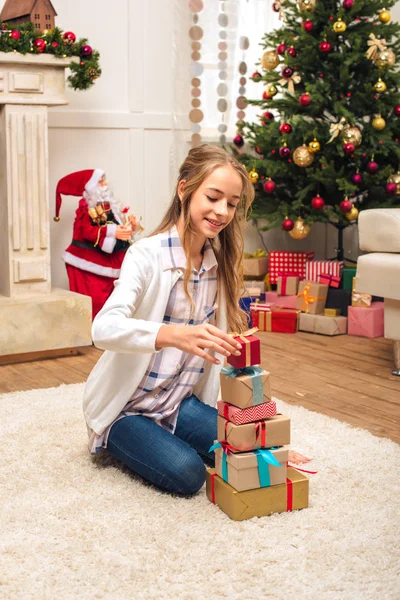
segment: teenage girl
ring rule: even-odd
[[[225,332],[231,330],[240,332],[247,328],[246,314],[239,308],[239,298],[243,287],[242,268],[243,246],[242,228],[254,196],[253,186],[244,166],[218,146],[202,145],[191,150],[181,167],[173,200],[159,226],[150,236],[137,242],[127,251],[115,289],[93,322],[92,334],[95,345],[105,351],[89,376],[84,393],[84,412],[89,434],[89,448],[93,454],[103,449],[160,489],[183,494],[194,494],[205,482],[205,463],[213,465],[214,457],[208,450],[217,438],[217,412],[215,407],[219,391],[219,373],[225,357],[239,353],[240,345]]]

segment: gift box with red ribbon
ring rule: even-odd
[[[272,400],[265,402],[256,406],[252,406],[242,409],[222,401],[217,401],[217,406],[218,414],[227,420],[237,425],[254,422],[270,418],[276,415],[277,413],[276,403]]]
[[[272,284],[276,284],[279,275],[290,274],[294,274],[298,276],[301,281],[306,277],[306,267],[307,261],[313,260],[315,253],[313,252],[279,251],[273,251],[269,253],[269,282]]]
[[[312,260],[308,261],[306,265],[305,278],[308,281],[318,282],[321,274],[333,275],[335,278],[339,276],[339,283],[342,276],[344,265],[343,261],[333,260]]]
[[[261,331],[287,333],[296,333],[298,330],[299,314],[300,310],[284,309],[286,308],[277,307],[270,309],[259,308],[256,304],[256,309],[251,311],[252,323],[255,326]]]
[[[305,281],[302,281],[299,287],[297,305],[298,310],[311,314],[323,314],[326,302],[329,286],[323,284]]]
[[[233,333],[233,332],[229,334],[238,342],[242,344],[241,353],[238,357],[232,354],[227,358],[227,362],[236,369],[239,369],[255,365],[259,365],[261,361],[260,339],[252,335],[258,330],[257,326],[253,328],[242,333],[243,334]]]
[[[277,281],[277,292],[278,296],[285,296],[296,295],[298,291],[299,277],[295,274],[279,274]]]
[[[274,513],[280,513],[308,507],[309,481],[307,477],[292,467],[288,467],[286,482],[282,484],[250,490],[240,492],[226,482],[216,473],[215,469],[206,469],[206,492],[208,499],[216,505],[233,520],[239,521],[256,517],[267,516]]]
[[[217,417],[218,435],[218,441],[223,442],[229,445],[229,449],[233,452],[245,452],[261,448],[267,448],[286,445],[290,444],[290,417],[280,414],[278,414],[268,419],[245,424],[237,425],[220,416]]]
[[[318,276],[318,282],[329,286],[335,288],[339,288],[341,280],[341,275],[339,276],[332,275],[324,273],[323,273]]]

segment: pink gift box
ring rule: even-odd
[[[360,307],[348,306],[348,335],[375,338],[384,336],[384,302],[373,302],[370,307]]]
[[[295,309],[296,307],[297,295],[279,296],[277,292],[266,292],[265,297],[265,302],[279,306],[283,308],[288,308]]]
[[[242,409],[222,401],[217,401],[217,406],[218,414],[237,425],[266,419],[276,415],[277,413],[276,403],[272,400],[269,402]]]

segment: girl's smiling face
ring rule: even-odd
[[[236,209],[240,201],[242,190],[242,181],[240,176],[231,165],[226,165],[216,169],[206,178],[192,195],[190,202],[190,215],[194,232],[202,238],[214,238],[224,228],[231,222],[235,215]],[[179,183],[184,185],[183,180]]]

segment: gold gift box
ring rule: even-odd
[[[282,446],[290,444],[290,417],[278,413],[277,415],[265,420],[237,425],[220,416],[217,417],[218,433],[218,441],[226,441],[234,448],[233,452],[244,452],[257,449],[262,447],[262,427],[265,427],[265,434],[266,442],[264,447],[269,448],[275,446]],[[257,433],[257,425],[258,427],[258,436]]]
[[[356,292],[356,278],[354,277],[352,281],[352,307],[371,307],[372,299],[372,295],[365,293],[360,293]]]
[[[227,463],[228,483],[238,491],[242,491],[260,488],[260,481],[257,457],[254,452],[236,453],[229,452],[226,458]],[[286,481],[288,455],[289,451],[288,447],[281,447],[276,449],[270,450],[271,453],[282,466],[269,465],[270,485],[276,485],[285,483]],[[222,463],[224,450],[218,447],[215,451],[215,468],[218,476],[222,478]]]
[[[206,469],[206,493],[209,500],[214,503],[233,520],[240,521],[256,517],[268,516],[274,513],[279,513],[306,508],[308,507],[309,487],[309,481],[307,477],[292,467],[287,467],[287,477],[291,483],[289,489],[287,483],[278,485],[239,492],[232,487],[216,474],[215,469]]]
[[[341,314],[341,309],[339,308],[325,308],[324,311],[324,316],[330,317],[334,317],[342,315]]]
[[[240,375],[234,378],[221,373],[220,375],[221,393],[221,397],[222,401],[240,408],[246,408],[254,406],[253,390],[252,385],[252,377],[248,375]],[[268,403],[271,399],[271,393],[270,372],[264,371],[259,376],[262,380],[263,398],[262,403]]]

